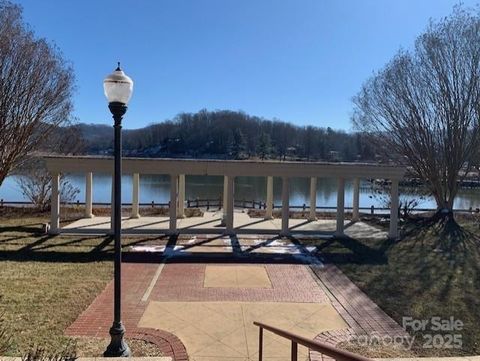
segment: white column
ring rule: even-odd
[[[336,226],[336,230],[335,235],[338,236],[343,236],[344,232],[344,197],[345,179],[343,178],[339,178],[338,180],[337,203]]]
[[[353,182],[353,202],[352,217],[352,221],[358,221],[359,219],[359,196],[360,180],[359,178],[355,178]]]
[[[282,180],[282,220],[281,235],[285,235],[284,236],[289,234],[289,180],[287,177],[283,177]]]
[[[310,196],[309,215],[308,220],[311,221],[315,221],[316,219],[316,208],[317,182],[317,178],[315,177],[311,177],[310,182]]]
[[[86,175],[86,180],[85,201],[85,218],[91,218],[93,217],[92,208],[92,190],[93,176],[92,172],[87,172]]]
[[[178,203],[177,218],[184,218],[185,216],[184,208],[185,206],[185,176],[184,174],[180,174],[178,180],[179,187],[178,192]]]
[[[226,226],[227,212],[226,207],[227,209],[228,197],[228,177],[224,175],[223,195],[222,202],[222,220],[221,224],[222,226]]]
[[[52,180],[51,199],[51,214],[50,229],[49,233],[54,235],[59,234],[60,226],[60,200],[59,189],[60,177],[58,173],[52,173],[51,176]]]
[[[267,180],[267,189],[266,204],[266,208],[265,219],[273,219],[273,177],[268,175]]]
[[[139,209],[139,183],[140,179],[139,177],[139,173],[134,173],[132,177],[132,203],[131,218],[140,218]]]
[[[392,239],[398,239],[398,218],[399,196],[399,181],[396,179],[392,179],[391,188],[391,203],[390,214],[389,237]]]
[[[169,214],[170,218],[169,223],[169,232],[171,233],[175,233],[177,229],[177,193],[178,175],[170,175],[170,193]]]
[[[224,207],[226,210],[226,217],[225,221],[226,231],[228,234],[232,234],[234,229],[234,181],[235,177],[231,176],[226,176],[226,188],[227,192],[226,203]]]

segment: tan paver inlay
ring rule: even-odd
[[[173,333],[183,341],[191,361],[222,360],[258,360],[258,328],[253,325],[253,321],[258,321],[285,329],[312,339],[322,331],[347,328],[346,324],[341,317],[330,304],[310,303],[255,302],[161,302],[151,301],[147,307],[140,321],[138,326],[165,330]],[[290,360],[290,342],[268,332],[264,332],[264,360]],[[299,346],[299,361],[308,359],[308,350]]]
[[[204,287],[238,288],[273,288],[265,268],[262,266],[206,266],[205,270]]]

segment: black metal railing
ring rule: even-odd
[[[263,361],[263,330],[266,330],[291,341],[291,361],[298,361],[298,344],[306,347],[311,350],[315,351],[339,361],[372,361],[372,359],[344,350],[340,349],[328,344],[306,338],[302,336],[259,322],[254,322],[254,325],[259,327],[259,361]]]

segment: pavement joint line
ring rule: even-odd
[[[141,300],[142,302],[146,302],[149,298],[152,291],[163,269],[165,264],[163,263],[161,263],[158,267],[150,283]]]
[[[240,308],[242,312],[242,320],[244,333],[246,340],[247,338],[247,334],[245,320],[245,313],[242,305],[240,305]],[[246,342],[247,355],[250,355],[250,351],[249,349],[248,342]]]

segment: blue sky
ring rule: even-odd
[[[53,41],[72,63],[76,74],[75,114],[81,122],[111,124],[102,87],[103,78],[114,69],[118,59],[125,71],[135,81],[134,92],[124,123],[125,128],[136,128],[173,117],[180,112],[194,112],[204,108],[211,110],[220,109],[242,110],[250,114],[289,121],[299,125],[311,125],[350,130],[351,99],[370,75],[384,65],[401,48],[411,48],[416,36],[424,30],[430,18],[447,16],[458,1],[441,0],[153,0],[26,0],[18,2],[24,7],[24,17],[38,35]],[[467,5],[474,5],[477,1],[462,1]]]

